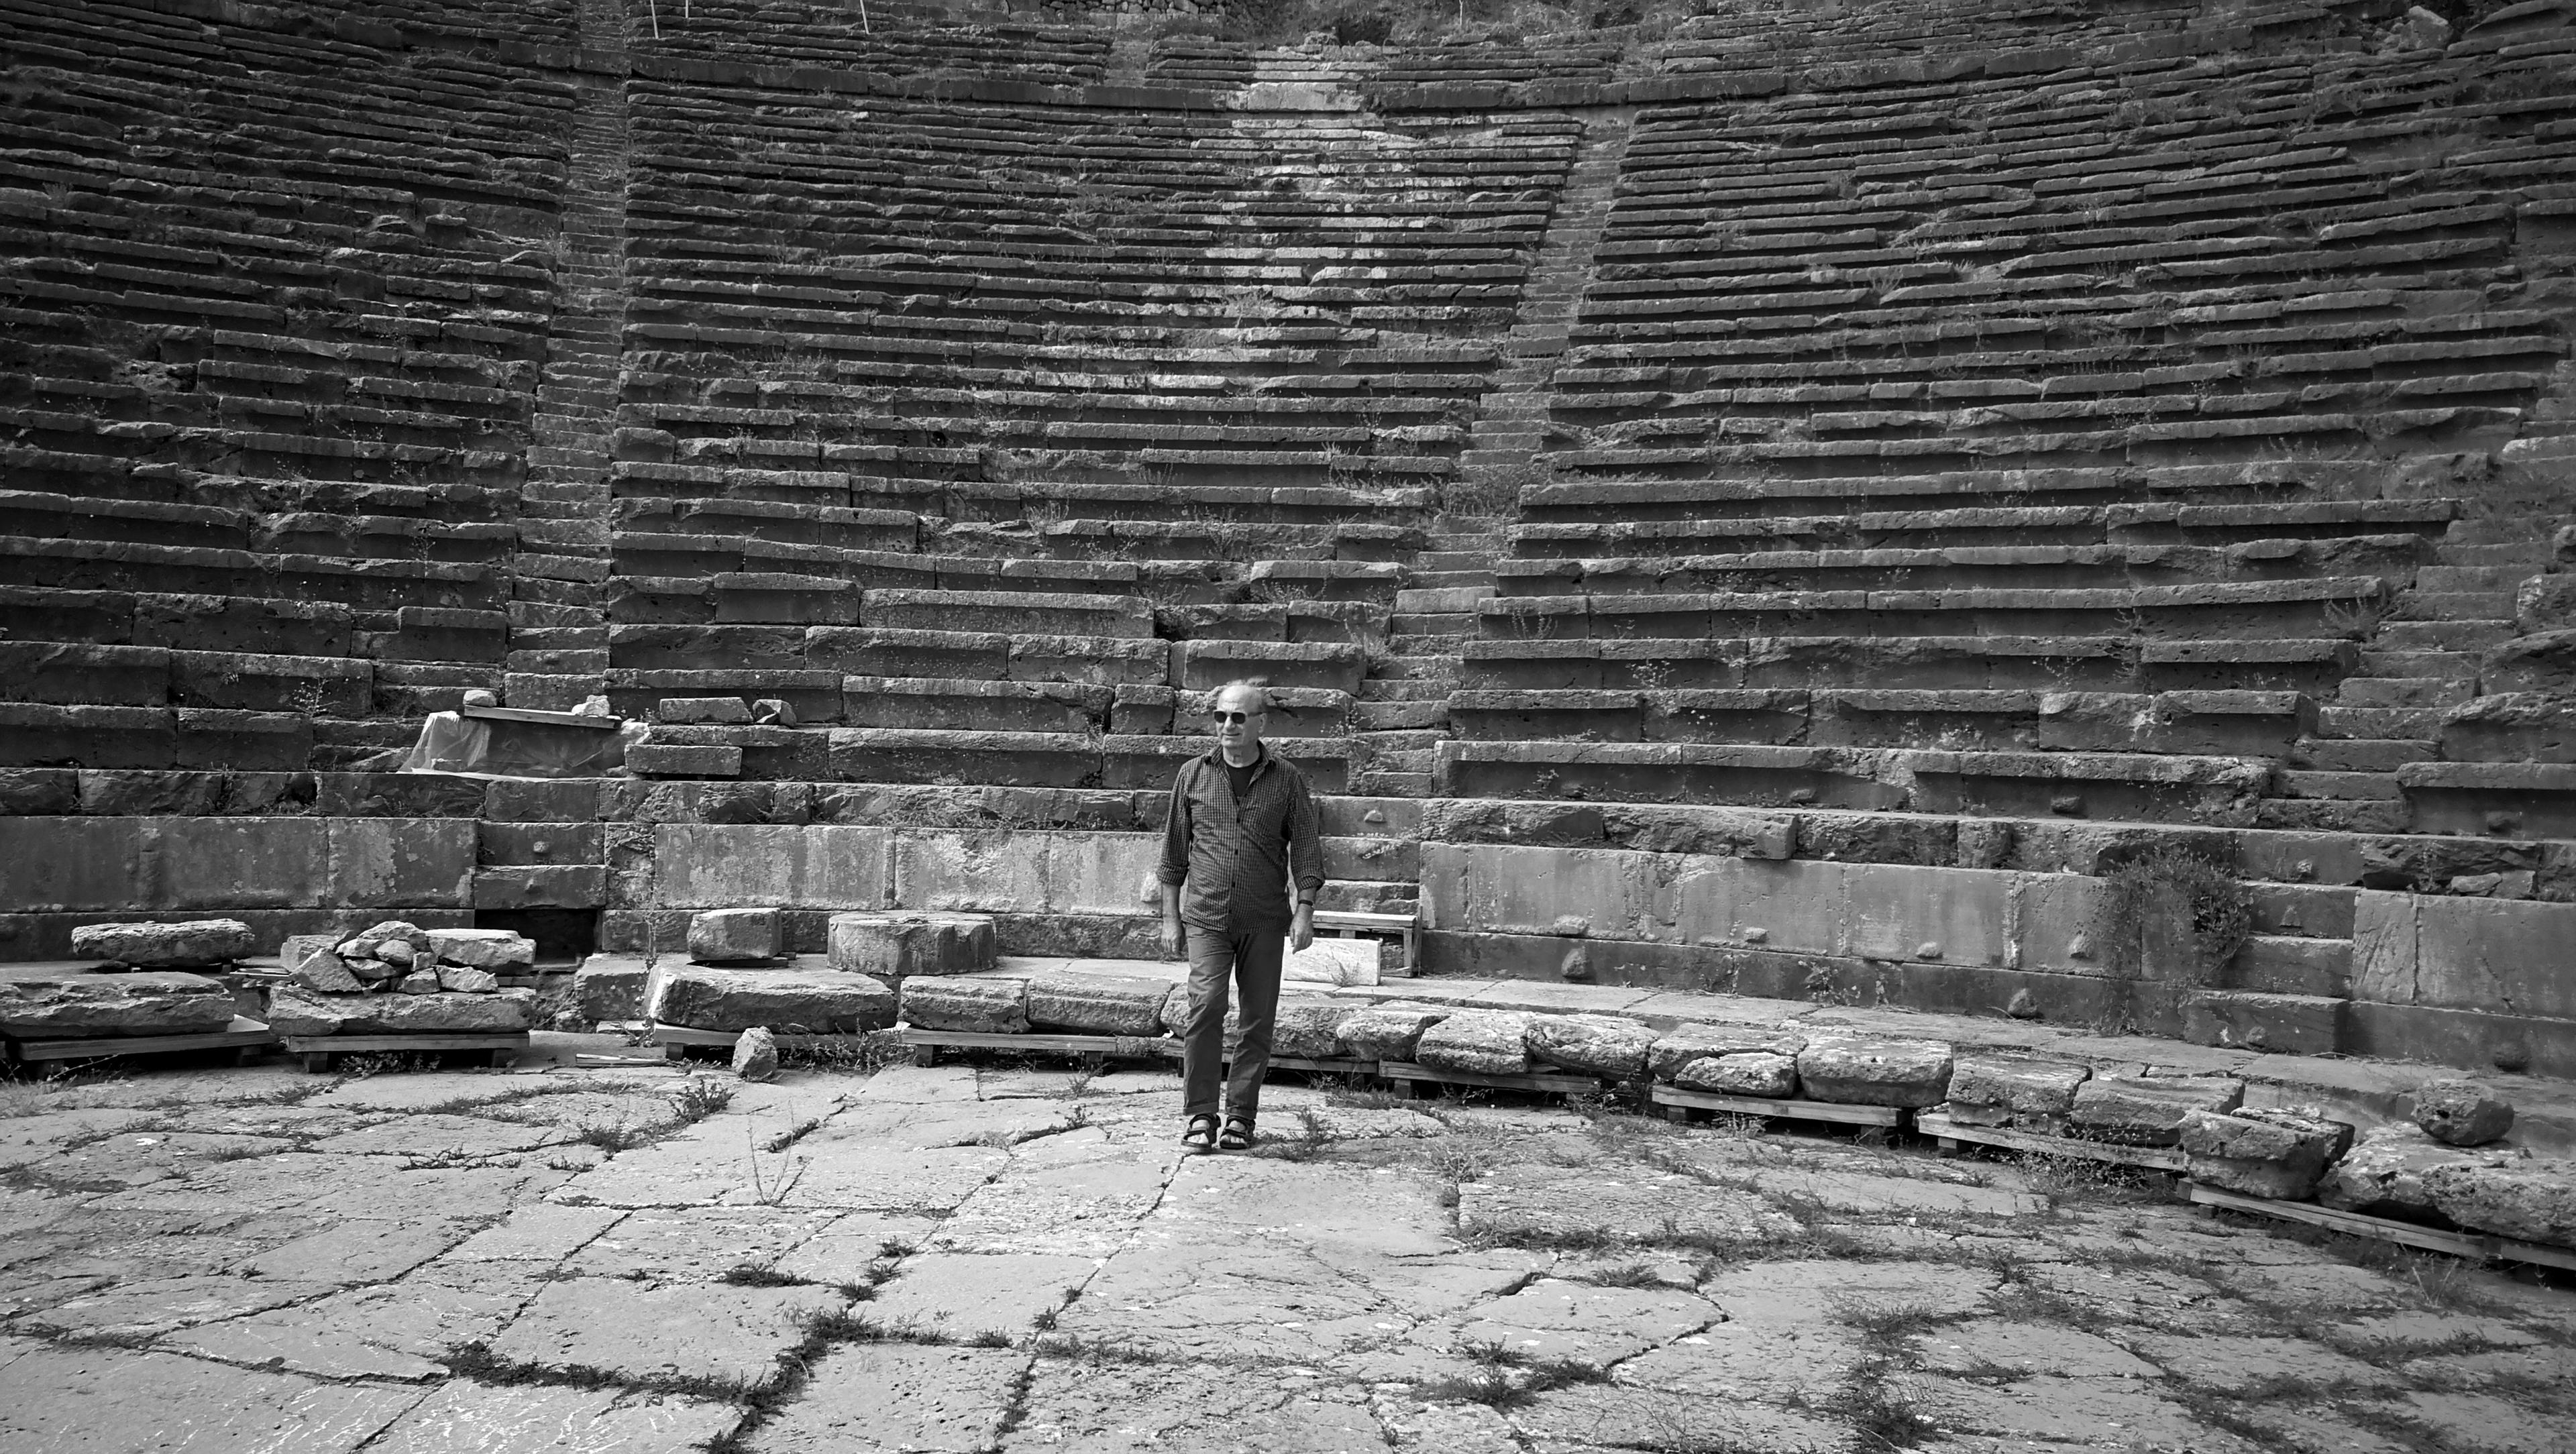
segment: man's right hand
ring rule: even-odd
[[[1163,921],[1160,932],[1161,946],[1166,959],[1182,960],[1185,937],[1183,923],[1176,918],[1168,918]]]

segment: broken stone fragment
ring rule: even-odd
[[[1450,1016],[1447,1008],[1411,1002],[1391,1002],[1358,1010],[1342,1021],[1337,1030],[1352,1056],[1362,1059],[1405,1062],[1413,1061],[1423,1032]]]
[[[2515,1114],[2513,1107],[2475,1082],[2462,1078],[2444,1078],[2424,1082],[2415,1093],[2413,1117],[2417,1126],[2434,1139],[2453,1146],[2474,1147],[2500,1139],[2511,1129]]]
[[[281,1035],[310,1036],[340,1034],[413,1033],[510,1033],[528,1030],[534,1019],[535,990],[510,989],[487,995],[393,994],[358,997],[316,995],[291,984],[271,992],[269,1007],[270,1028]]]
[[[373,957],[381,961],[408,972],[415,968],[422,968],[421,962],[422,956],[417,945],[409,941],[399,940],[389,940],[378,943]]]
[[[1765,1051],[1742,1051],[1721,1055],[1696,1057],[1679,1064],[1670,1080],[1678,1088],[1721,1094],[1771,1098],[1789,1098],[1798,1091],[1798,1062],[1796,1056]]]
[[[342,963],[355,978],[371,983],[375,983],[399,980],[410,972],[406,968],[373,958],[352,959],[343,957]]]
[[[334,994],[358,994],[366,992],[367,984],[353,973],[337,955],[326,950],[308,955],[292,973],[293,982],[317,993]]]
[[[897,910],[833,914],[827,922],[827,961],[834,970],[875,975],[895,983],[914,975],[962,975],[993,969],[997,952],[994,921],[990,915]]]
[[[781,927],[779,911],[773,908],[745,908],[708,911],[696,914],[690,920],[687,937],[689,959],[699,964],[720,964],[773,959],[779,954]]]
[[[915,976],[905,979],[900,989],[902,1019],[913,1028],[971,1033],[1018,1033],[1028,1030],[1025,980],[980,977]]]
[[[202,1033],[227,1029],[235,1013],[232,991],[216,979],[168,970],[112,974],[18,965],[0,965],[0,1032],[22,1038],[96,1038]]]
[[[2088,1137],[2123,1144],[2169,1146],[2178,1143],[2184,1121],[2193,1112],[2223,1113],[2234,1110],[2242,1101],[2243,1083],[2228,1077],[2094,1077],[2077,1088],[2069,1117],[2071,1128]]]
[[[2431,1222],[2441,1218],[2425,1178],[2434,1171],[2453,1168],[2504,1165],[2518,1157],[2502,1150],[2467,1151],[2438,1142],[2411,1124],[2395,1123],[2370,1130],[2329,1170],[2316,1189],[2316,1199],[2327,1207],[2377,1216]]]
[[[217,965],[245,958],[256,951],[256,939],[248,925],[232,918],[163,923],[118,922],[78,926],[71,931],[71,950],[74,958],[109,960],[138,968],[176,968]]]
[[[515,931],[494,929],[432,929],[426,934],[426,950],[440,963],[503,973],[534,965],[536,954],[535,941]]]
[[[1525,1036],[1535,1016],[1524,1012],[1471,1010],[1455,1013],[1424,1029],[1417,1040],[1414,1059],[1425,1066],[1488,1075],[1525,1075],[1531,1071]]]
[[[1805,1037],[1760,1028],[1702,1024],[1681,1026],[1657,1038],[1648,1049],[1648,1069],[1656,1079],[1677,1083],[1682,1067],[1696,1060],[1754,1053],[1793,1057],[1807,1044]]]
[[[744,1030],[737,1039],[733,1051],[731,1065],[736,1075],[747,1081],[767,1081],[775,1078],[779,1070],[778,1047],[773,1033],[766,1027],[756,1026]]]
[[[651,973],[641,959],[594,954],[583,961],[574,974],[573,991],[575,1006],[582,1017],[594,1021],[632,1021],[644,1018],[643,996]]]
[[[477,994],[497,992],[501,987],[498,977],[488,970],[450,965],[440,965],[433,971],[440,988],[445,991]]]
[[[2025,1117],[2032,1123],[2054,1124],[2071,1112],[2074,1095],[2091,1074],[2088,1066],[2028,1057],[1983,1055],[1958,1058],[1948,1088],[1948,1100],[1954,1112],[1982,1110],[2003,1113],[2002,1118],[1990,1120],[1972,1116],[1959,1117],[1973,1124],[2011,1124]]]
[[[1658,1037],[1655,1030],[1639,1022],[1613,1015],[1541,1015],[1531,1021],[1525,1039],[1526,1050],[1534,1058],[1567,1070],[1631,1080],[1645,1074],[1648,1053]]]
[[[2462,1228],[2558,1247],[2576,1247],[2576,1161],[2516,1159],[2500,1163],[2443,1166],[2424,1173],[2424,1183],[2438,1211]]]
[[[2277,1200],[2304,1200],[2312,1194],[2327,1167],[2349,1142],[2350,1127],[2309,1113],[2271,1107],[2222,1113],[2193,1110],[2185,1113],[2177,1143],[2186,1156],[2189,1175],[2197,1182],[2244,1195]]]
[[[1940,1042],[1833,1038],[1810,1039],[1797,1056],[1798,1080],[1809,1099],[1841,1103],[1924,1108],[1944,1101],[1954,1061],[1949,1046]]]
[[[1340,1026],[1353,1012],[1349,1004],[1332,1000],[1302,1000],[1283,998],[1274,1016],[1273,1054],[1310,1059],[1329,1059],[1345,1057],[1351,1052],[1340,1035]]]
[[[660,1023],[707,1031],[738,1032],[759,1024],[815,1034],[848,1034],[885,1028],[895,1023],[896,997],[892,988],[872,977],[827,970],[738,970],[689,965],[668,969],[661,984],[652,1017]]]
[[[1149,1037],[1161,1035],[1163,1004],[1172,987],[1169,981],[1132,976],[1052,973],[1037,975],[1027,983],[1025,1004],[1027,1020],[1035,1028],[1090,1035]]]
[[[440,978],[434,968],[425,967],[406,971],[396,985],[400,993],[415,995],[439,994],[441,987]]]

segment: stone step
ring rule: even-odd
[[[2256,827],[2288,831],[2369,834],[2403,833],[2409,830],[2409,814],[2403,801],[2322,799],[2264,799],[2257,806]]]
[[[1453,689],[1452,683],[1442,680],[1410,680],[1372,676],[1363,680],[1356,694],[1356,700],[1365,703],[1434,701],[1445,704]]]
[[[1472,613],[1415,613],[1397,612],[1390,619],[1390,631],[1398,637],[1433,637],[1465,639],[1475,634],[1477,619]]]
[[[2338,705],[2346,707],[2435,708],[2456,704],[2474,695],[2472,681],[2447,677],[2356,677],[2343,681],[2337,700]]]
[[[2415,590],[2418,595],[2441,593],[2511,593],[2525,578],[2536,572],[2511,564],[2485,565],[2436,565],[2420,567],[2416,577]]]
[[[2275,773],[2274,791],[2280,797],[2308,799],[2335,799],[2353,801],[2396,799],[2401,796],[2396,780],[2385,772],[2347,771],[2286,770]]]
[[[1496,591],[1491,585],[1431,588],[1419,587],[1399,589],[1393,605],[1400,621],[1406,613],[1466,614],[1472,618],[1477,602],[1495,597]]]
[[[1433,657],[1455,664],[1463,658],[1466,642],[1479,639],[1470,633],[1454,634],[1390,634],[1387,640],[1387,651],[1398,657]]]
[[[2433,740],[2438,738],[2442,712],[2432,709],[2325,706],[2318,709],[2317,735],[2321,737]]]
[[[2384,772],[2409,763],[2432,760],[2439,755],[2435,742],[2409,739],[2311,739],[2300,744],[2292,753],[2291,761],[2303,767],[2326,771]]]
[[[2479,654],[2465,652],[2390,650],[2365,648],[2358,654],[2359,675],[2386,678],[2442,678],[2473,681],[2479,671]]]
[[[2277,994],[2311,995],[2340,1000],[2348,995],[2353,944],[2349,939],[2259,934],[2249,936],[2226,968],[2226,978],[2231,987]]]
[[[2383,623],[2378,632],[2377,645],[2383,648],[2396,650],[2436,650],[2478,652],[2500,644],[2516,633],[2510,621],[2469,620],[2393,621]]]
[[[1459,656],[1454,652],[1419,655],[1394,654],[1372,659],[1370,681],[1435,681],[1445,684],[1454,682],[1459,666]],[[1369,682],[1363,682],[1364,690]]]
[[[1398,732],[1445,729],[1448,719],[1445,698],[1436,696],[1408,700],[1374,701],[1364,699],[1367,683],[1363,683],[1363,699],[1351,705],[1349,718],[1355,729],[1363,733]]]
[[[2510,590],[2492,591],[2437,592],[2419,589],[2404,596],[2404,603],[2411,614],[2445,621],[2510,623],[2516,615],[2514,595]]]
[[[1352,781],[1353,790],[1384,797],[1427,798],[1432,792],[1433,774],[1428,771],[1396,771],[1374,768],[1354,776]]]
[[[2465,567],[2507,567],[2519,569],[2525,576],[2543,571],[2550,562],[2551,554],[2548,546],[2529,543],[2459,544],[2443,541],[2436,546],[2436,555],[2444,564]]]

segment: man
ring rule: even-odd
[[[1184,1031],[1185,1153],[1247,1148],[1252,1144],[1286,948],[1303,951],[1312,943],[1314,902],[1323,882],[1317,810],[1304,773],[1262,745],[1271,700],[1264,687],[1237,681],[1219,690],[1212,705],[1217,747],[1184,763],[1172,788],[1158,873],[1163,907],[1162,946],[1167,956],[1189,960],[1189,1011]],[[1240,1038],[1226,1082],[1225,1127],[1218,1127],[1220,1065],[1224,1058],[1229,976],[1239,994]]]

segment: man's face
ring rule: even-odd
[[[1217,739],[1223,747],[1247,750],[1260,742],[1266,716],[1260,694],[1245,689],[1229,688],[1219,693],[1212,707]]]

